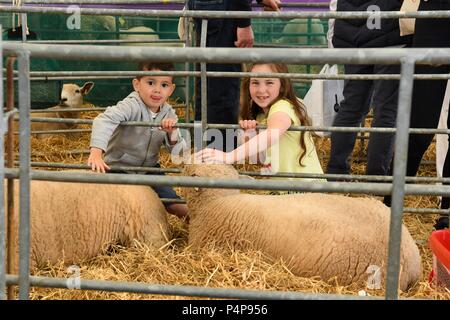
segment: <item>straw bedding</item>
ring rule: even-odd
[[[81,278],[86,279],[145,282],[151,284],[190,285],[223,288],[235,288],[317,293],[348,294],[356,294],[363,288],[352,286],[343,286],[335,281],[325,282],[318,279],[295,277],[281,260],[272,260],[257,251],[234,251],[230,249],[220,251],[214,248],[192,254],[187,246],[187,223],[170,215],[169,220],[174,233],[174,239],[158,250],[153,250],[139,243],[130,249],[114,245],[104,248],[103,254],[91,260],[79,263]],[[438,292],[428,284],[428,275],[432,267],[432,254],[427,243],[436,215],[405,215],[404,221],[419,246],[422,258],[423,275],[421,281],[407,292],[401,292],[401,297],[436,299],[450,299],[450,292]],[[32,161],[39,161],[73,163],[86,163],[88,154],[74,152],[67,154],[67,150],[88,150],[90,134],[86,133],[75,139],[69,139],[62,135],[40,140],[32,137]],[[31,299],[193,299],[186,297],[106,292],[102,291],[86,291],[62,289],[31,288]],[[438,208],[438,197],[420,196],[422,197],[407,197],[404,207],[429,208]],[[61,264],[31,271],[34,275],[67,278],[71,277],[66,265]],[[358,141],[354,153],[353,174],[364,174],[364,159],[358,160],[364,153],[365,148]],[[329,148],[329,139],[318,139],[317,144],[319,154],[325,169]],[[421,166],[420,176],[435,176],[435,168],[431,165]],[[164,152],[161,161],[162,167],[176,167],[169,162],[169,155]],[[384,290],[365,290],[370,296],[384,296]],[[431,146],[426,155],[426,160],[434,160],[434,146]],[[256,166],[246,165],[238,168],[244,170],[258,170]],[[94,118],[97,112],[89,112],[83,114],[83,118]]]

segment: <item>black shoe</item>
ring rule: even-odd
[[[435,225],[434,223],[434,227],[437,231],[438,230],[449,228],[449,218],[448,216],[444,216],[437,219]]]
[[[391,195],[388,195],[384,196],[383,202],[387,207],[391,207],[391,204],[392,200]]]

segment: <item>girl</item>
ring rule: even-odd
[[[310,122],[304,106],[296,96],[289,78],[245,78],[242,83],[241,98],[241,118],[246,120],[242,120],[238,123],[247,132],[255,128],[257,124],[267,125],[267,129],[261,132],[234,150],[226,153],[213,149],[203,149],[196,154],[196,158],[206,163],[225,163],[229,164],[241,161],[247,157],[252,157],[266,150],[266,157],[264,165],[270,173],[282,172],[291,173],[307,173],[324,174],[322,170],[310,132],[302,131],[287,131],[291,125],[300,126],[298,125],[309,126]],[[272,63],[254,64],[250,69],[251,72],[260,73],[289,73],[286,65]]]

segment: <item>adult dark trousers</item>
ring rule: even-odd
[[[222,77],[207,77],[207,122],[217,124],[237,124],[238,120],[240,88],[240,78]],[[209,19],[207,32],[206,47],[235,47],[236,35],[237,31],[236,22],[232,19]],[[207,64],[207,71],[241,72],[241,64]],[[198,76],[196,79],[195,102],[195,121],[201,121],[201,80]],[[198,47],[200,44],[201,20],[196,20],[195,25]],[[233,150],[236,146],[236,141],[234,138],[232,143],[228,146],[224,144],[222,149],[228,151]],[[221,130],[222,136],[222,141],[226,141],[225,130]],[[200,70],[198,64],[196,70]]]
[[[447,80],[415,80],[412,97],[410,128],[429,128],[433,129],[437,128],[444,98]],[[450,47],[450,19],[416,19],[415,33],[412,47],[423,48]],[[416,176],[421,161],[425,152],[433,139],[433,135],[414,134],[410,134],[408,148],[407,169],[406,176]],[[420,11],[435,10],[450,10],[450,0],[430,0],[421,2],[419,9]],[[415,69],[415,73],[420,74],[429,74],[450,73],[450,66],[446,65],[437,66],[417,65]],[[443,177],[450,177],[450,158],[447,153],[443,171]],[[443,196],[441,208],[449,208],[449,198]],[[385,204],[390,205],[392,197],[388,196],[384,200]],[[450,128],[450,122],[447,118],[447,127]]]
[[[398,100],[398,80],[347,80],[344,86],[344,99],[341,103],[339,111],[336,116],[333,125],[337,127],[358,127],[366,116],[369,110],[370,106],[369,102],[372,95],[372,106],[374,110],[374,115],[372,127],[385,127],[389,128],[395,126]],[[393,152],[394,135],[383,133],[371,133],[369,139],[366,174],[375,175],[386,175],[388,172]],[[333,174],[350,174],[350,169],[349,158],[353,150],[355,144],[357,133],[350,133],[332,132],[331,137],[331,149],[327,172]],[[395,65],[345,65],[345,74],[392,74],[399,73],[399,66]]]

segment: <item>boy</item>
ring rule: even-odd
[[[97,116],[93,122],[88,163],[94,171],[103,173],[111,168],[107,165],[130,166],[146,166],[159,167],[159,147],[164,143],[169,151],[178,144],[185,144],[178,129],[172,128],[178,120],[174,110],[167,102],[175,88],[172,76],[139,76],[132,80],[134,91],[116,105],[107,108],[104,113]],[[172,63],[160,63],[144,62],[139,64],[139,70],[146,71],[175,71]],[[186,204],[170,203],[165,203],[167,212],[183,218],[188,213]],[[165,186],[160,187],[154,186],[153,188],[160,198],[180,199],[171,187]],[[150,123],[161,122],[161,128],[138,126],[118,126],[123,121],[145,121]],[[101,157],[105,151],[105,160]]]

